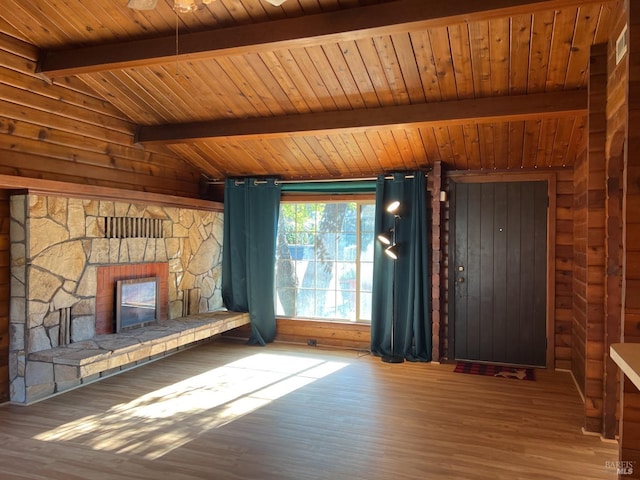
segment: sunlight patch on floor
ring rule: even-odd
[[[210,429],[221,427],[317,380],[332,374],[347,366],[346,362],[328,361],[305,356],[259,353],[197,375],[141,396],[125,404],[116,405],[104,412],[79,419],[35,436],[37,440],[52,442],[71,442],[85,445],[97,450],[141,455],[148,459],[158,458],[192,440]]]

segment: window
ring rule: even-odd
[[[372,201],[346,201],[330,203],[281,203],[278,230],[276,261],[276,314],[292,318],[306,318],[358,322],[371,322],[371,297],[373,270],[374,218],[375,205]]]

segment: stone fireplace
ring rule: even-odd
[[[10,357],[11,401],[25,403],[54,393],[56,381],[54,367],[50,364],[29,360],[30,354],[51,349],[65,343],[81,342],[113,333],[115,282],[119,279],[158,276],[160,280],[160,321],[213,310],[222,307],[220,287],[223,226],[221,212],[173,207],[151,206],[133,203],[29,194],[12,196],[11,201],[11,269]]]

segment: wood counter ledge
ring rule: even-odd
[[[640,390],[640,343],[617,343],[611,345],[610,350],[611,357],[621,370],[633,383]]]

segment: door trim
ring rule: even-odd
[[[555,172],[541,173],[483,173],[449,172],[447,176],[451,182],[451,191],[449,197],[451,201],[449,217],[449,260],[453,258],[454,254],[455,232],[455,183],[492,183],[513,182],[546,181],[548,198],[547,221],[546,310],[546,369],[555,369],[555,291],[556,259],[556,207],[557,191],[556,187],[557,179]],[[453,262],[449,261],[448,302],[448,353],[451,359],[455,346],[454,317],[455,301],[453,280],[455,275]]]

